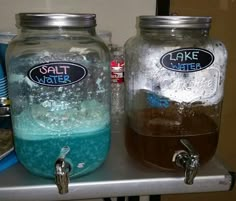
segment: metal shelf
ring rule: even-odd
[[[142,166],[131,159],[128,155],[124,146],[122,123],[122,120],[113,124],[112,141],[111,149],[107,160],[99,169],[83,177],[71,180],[69,187],[69,193],[64,195],[59,195],[57,188],[53,180],[41,178],[33,175],[28,172],[19,164],[12,167],[1,173],[0,174],[0,200],[9,201],[31,201],[36,199],[38,201],[65,200],[112,197],[124,196],[162,194],[190,193],[197,192],[203,192],[226,191],[230,190],[233,180],[232,176],[228,171],[218,160],[214,159],[205,166],[201,167],[193,185],[188,185],[184,184],[184,177],[183,172],[178,173],[170,172],[162,172]]]

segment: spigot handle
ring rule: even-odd
[[[186,139],[181,139],[180,142],[184,145],[188,152],[189,156],[188,164],[186,164],[190,167],[188,168],[196,168],[196,170],[199,166],[199,155],[197,151],[195,151],[195,150],[190,142]]]
[[[181,139],[180,141],[182,145],[184,145],[187,150],[189,154],[195,156],[199,154],[195,151],[195,150],[191,143],[186,139]]]
[[[58,188],[59,193],[62,194],[68,193],[69,177],[69,172],[71,171],[71,167],[69,163],[68,163],[62,158],[58,158],[55,164],[55,182]]]

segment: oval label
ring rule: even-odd
[[[161,57],[160,61],[162,66],[169,70],[179,72],[187,73],[199,71],[205,69],[211,65],[214,61],[214,55],[209,51],[205,49],[197,48],[181,48],[168,52]]]
[[[35,66],[31,68],[28,72],[28,76],[31,81],[40,85],[55,87],[70,85],[78,82],[85,78],[87,74],[87,69],[83,66],[79,64],[68,62],[64,62],[58,61],[60,62],[51,62],[38,65]]]

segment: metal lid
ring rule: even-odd
[[[196,16],[198,17],[192,16],[140,16],[139,19],[139,24],[140,28],[175,28],[194,29],[209,29],[211,24],[211,17],[202,17]]]
[[[94,14],[75,14],[69,13],[65,14],[61,13],[18,13],[20,14],[16,14],[16,25],[18,28],[23,27],[35,28],[46,27],[50,28],[51,27],[71,27],[82,28],[95,27],[96,25],[96,15]]]

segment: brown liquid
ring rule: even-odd
[[[145,109],[135,113],[133,119],[129,118],[126,130],[126,146],[128,151],[131,156],[141,162],[150,166],[154,166],[166,169],[178,169],[172,160],[174,153],[179,150],[186,150],[184,146],[180,143],[180,139],[188,139],[192,145],[199,154],[200,156],[200,164],[202,165],[211,159],[215,153],[218,141],[218,127],[214,121],[203,113],[196,113],[190,116],[184,114],[181,118],[181,122],[177,121],[171,115],[167,116],[162,113],[157,109]]]

